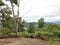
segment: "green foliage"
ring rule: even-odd
[[[15,26],[13,20],[13,18],[9,15],[12,14],[10,8],[8,7],[4,8],[3,7],[0,11],[1,16],[0,17],[1,19],[2,17],[1,21],[2,23],[0,24],[4,27],[5,27],[9,28],[12,32],[13,31],[15,30]]]
[[[19,33],[19,37],[23,37],[30,38],[31,36],[31,34],[27,32],[19,32],[18,35]]]
[[[10,35],[10,37],[15,37],[16,35],[16,33],[11,32]]]
[[[0,0],[0,6],[4,6],[5,4],[1,1],[3,0]]]
[[[58,37],[60,38],[60,30],[56,31],[53,33]]]
[[[4,27],[7,27],[5,26],[9,27],[7,26],[9,22],[10,24],[11,22],[11,16],[10,18],[11,11],[9,7],[4,7],[6,8],[2,8],[0,11],[0,15],[1,14],[0,18],[2,18],[1,21],[2,23],[0,24]]]
[[[11,32],[9,29],[10,28],[2,27],[1,30],[3,36],[9,36]]]
[[[6,16],[6,20],[4,24],[5,24],[4,27],[6,27],[10,29],[10,30],[14,32],[15,30],[15,25],[12,17],[8,16]]]
[[[41,32],[40,31],[36,31],[34,35],[36,37],[41,37]]]
[[[13,20],[13,18],[8,15],[6,15],[5,18],[6,19],[3,23],[2,21],[2,26],[5,27],[9,28],[12,32],[15,32],[15,26]]]
[[[59,25],[55,24],[52,24],[48,25],[46,28],[45,26],[45,30],[46,32],[49,32],[53,35],[50,37],[56,37],[60,38],[60,29]],[[49,33],[47,33],[47,34],[48,34]],[[50,36],[50,35],[49,34],[49,36]]]
[[[46,28],[47,31],[53,31],[60,30],[60,27],[56,24],[49,24]]]
[[[2,27],[1,28],[1,32],[3,36],[9,36],[11,31],[15,29],[13,28],[14,26],[13,20],[10,16],[11,13],[12,15],[10,8],[7,6],[3,8],[1,7],[0,10],[0,18],[3,18],[1,20],[2,24],[1,22]],[[1,1],[3,0],[0,0],[0,6],[4,6],[5,6],[3,2]]]
[[[34,33],[35,32],[35,28],[33,24],[31,23],[30,22],[28,29],[29,27],[28,32],[30,33]]]
[[[25,21],[20,22],[22,21],[20,21],[19,26],[19,30],[17,31],[21,32],[26,30],[24,28],[25,26]]]
[[[41,28],[44,26],[44,19],[42,18],[38,20],[38,27]]]
[[[35,39],[36,38],[40,38],[44,40],[48,40],[48,39],[53,37],[54,35],[54,34],[50,32],[40,31],[36,31],[34,34]]]

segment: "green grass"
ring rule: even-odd
[[[60,40],[58,41],[46,41],[50,44],[56,44],[60,45]]]
[[[51,44],[56,44],[60,45],[60,39],[55,37],[56,38],[51,38],[46,41]]]

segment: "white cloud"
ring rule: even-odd
[[[20,3],[20,15],[24,19],[29,22],[31,21],[36,21],[42,17],[45,18],[45,21],[49,21],[50,22],[51,21],[59,20],[60,19],[60,0],[21,0],[21,3]],[[10,4],[7,2],[8,4]],[[30,9],[32,9],[31,11]],[[25,14],[25,16],[23,16]],[[15,8],[16,9],[16,7]],[[30,10],[30,11],[29,10]],[[28,11],[28,12],[27,11]],[[27,12],[27,13],[26,13]],[[23,17],[22,16],[23,16]]]
[[[48,18],[49,17],[45,18],[45,21],[49,22],[58,21],[60,20],[60,16],[54,16],[56,17],[52,17]]]
[[[39,21],[37,20],[41,18],[42,17],[46,19],[44,20],[50,22],[53,21],[60,20],[60,0],[34,0],[34,1],[32,5],[32,11],[23,18],[26,19],[28,21]],[[31,12],[32,12],[32,13],[31,14]]]

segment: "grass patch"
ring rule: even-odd
[[[49,38],[47,41],[48,43],[53,44],[59,44],[60,45],[60,39],[56,37],[52,37],[53,38]]]

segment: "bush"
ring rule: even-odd
[[[15,37],[16,35],[16,33],[10,33],[10,37]]]
[[[9,28],[2,27],[1,30],[2,36],[9,36],[11,32],[9,29]]]
[[[46,40],[51,41],[59,41],[60,39],[56,36],[52,36],[54,37],[50,37]]]
[[[28,29],[29,34],[30,33],[34,33],[35,31],[35,26],[32,24],[34,23],[30,23]]]
[[[35,36],[36,38],[40,38],[44,40],[47,39],[47,36],[45,32],[43,31],[37,31],[36,33],[35,31]]]
[[[55,31],[54,34],[58,37],[60,38],[60,29],[59,31]]]
[[[27,32],[19,32],[19,37],[23,37],[30,38],[32,34],[31,34]]]
[[[45,36],[46,34],[48,38],[51,37],[55,36],[54,35],[54,33],[50,32],[45,32]]]
[[[36,31],[34,35],[36,37],[41,37],[41,32],[40,31]]]
[[[47,39],[54,36],[54,33],[49,32],[42,30],[38,31],[36,31],[34,35],[36,38]]]

